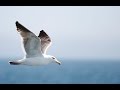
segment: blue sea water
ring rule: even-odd
[[[120,61],[114,60],[97,60],[64,60],[60,61],[63,63],[60,65],[55,64],[51,64],[44,66],[32,66],[14,65],[9,65],[8,60],[2,60],[4,59],[0,60],[0,84],[120,84]]]

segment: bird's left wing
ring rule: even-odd
[[[26,53],[26,57],[28,58],[31,57],[38,56],[42,55],[41,48],[41,42],[39,38],[33,33],[22,25],[17,21],[16,22],[17,31],[20,32],[21,37],[22,37],[24,49]]]

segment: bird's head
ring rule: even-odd
[[[47,56],[47,60],[48,58],[50,62],[59,64],[60,66],[61,64],[61,62],[57,60],[54,56],[49,55],[45,55],[46,58]]]
[[[57,60],[54,56],[51,56],[52,61],[60,65],[61,65],[61,62]]]

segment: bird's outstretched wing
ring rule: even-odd
[[[41,48],[41,42],[39,38],[33,33],[22,25],[17,21],[16,21],[15,25],[16,23],[17,30],[20,34],[22,38],[23,42],[24,49],[26,53],[26,58],[37,56],[38,56],[42,55]]]
[[[41,30],[38,37],[40,38],[41,42],[41,50],[43,54],[46,54],[46,52],[48,48],[51,44],[51,40],[49,36],[48,36],[44,30]]]

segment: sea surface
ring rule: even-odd
[[[33,66],[15,65],[11,65],[9,64],[7,58],[6,60],[1,59],[0,62],[0,84],[120,84],[120,61],[118,60],[64,60],[60,61],[63,63],[60,65],[56,64],[52,64],[54,63],[44,66]]]

